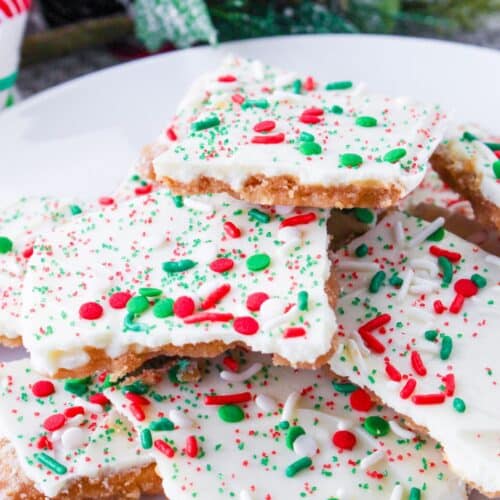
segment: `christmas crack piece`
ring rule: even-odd
[[[232,59],[213,73],[202,76],[188,93],[165,135],[166,151],[154,160],[155,175],[177,193],[188,194],[223,191],[254,203],[343,208],[391,206],[417,186],[424,176],[429,158],[441,140],[447,117],[439,107],[423,105],[404,98],[391,98],[364,92],[350,81],[335,81],[320,83],[310,77],[303,79],[292,73],[285,73],[256,61]]]
[[[485,139],[483,133],[481,136],[465,131],[461,136],[453,137],[443,142],[438,148],[431,159],[432,166],[446,183],[465,198],[471,202],[476,216],[481,223],[500,230],[500,140],[494,139]]]
[[[334,372],[366,388],[384,403],[412,421],[417,428],[423,429],[442,444],[448,462],[456,474],[488,495],[500,495],[500,390],[498,366],[498,326],[500,322],[500,260],[442,229],[443,218],[429,223],[397,211],[385,218],[376,227],[335,254],[341,291],[337,307],[340,343],[330,365]]]
[[[109,401],[102,391],[107,386],[106,375],[83,379],[52,380],[38,374],[31,368],[28,359],[0,365],[0,397],[2,401],[0,408],[0,456],[2,463],[0,474],[0,497],[6,498],[43,500],[48,497],[60,500],[99,498],[117,498],[138,499],[142,493],[160,493],[161,483],[155,473],[153,461],[142,448],[133,429],[126,419],[112,409]]]
[[[156,460],[158,473],[162,479],[165,496],[177,500],[196,498],[277,499],[283,498],[396,499],[465,499],[464,485],[448,470],[435,442],[417,437],[394,412],[372,402],[368,393],[352,384],[334,382],[326,371],[296,371],[286,367],[272,367],[269,358],[252,354],[241,357],[234,353],[208,362],[207,373],[199,384],[173,384],[168,380],[135,393],[128,388],[114,387],[105,392],[118,410],[132,422],[141,438],[142,447]]]
[[[37,241],[25,281],[23,300],[23,340],[38,371],[59,377],[88,375],[102,368],[123,374],[130,372],[147,360],[160,354],[172,356],[213,357],[230,346],[243,344],[253,350],[276,355],[277,362],[300,366],[316,366],[328,361],[334,343],[336,324],[333,309],[336,291],[328,253],[329,240],[326,224],[329,212],[321,209],[264,208],[232,199],[224,194],[182,198],[160,188],[149,194],[116,204],[104,211],[86,214]]]

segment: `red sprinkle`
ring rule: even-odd
[[[334,445],[343,450],[352,450],[356,443],[356,436],[351,432],[347,430],[340,430],[335,432],[332,438],[332,441]]]
[[[196,458],[198,455],[198,444],[196,438],[196,437],[191,435],[187,437],[186,442],[185,450],[187,455],[192,458]]]
[[[110,400],[102,393],[97,393],[90,396],[89,399],[90,402],[96,404],[103,406],[110,404]]]
[[[266,120],[258,123],[253,127],[253,131],[261,133],[262,132],[269,132],[273,130],[276,126],[276,125],[275,121],[271,120]]]
[[[143,195],[151,193],[153,187],[152,184],[145,184],[147,185],[137,187],[134,191],[136,195]]]
[[[144,412],[141,406],[135,403],[131,403],[129,406],[130,411],[137,421],[144,421],[146,417]]]
[[[386,313],[385,313],[369,321],[361,326],[358,330],[361,335],[364,332],[371,332],[376,329],[388,323],[391,319],[391,315]]]
[[[301,337],[306,335],[306,331],[304,328],[300,327],[289,327],[284,331],[283,338],[294,338]]]
[[[359,388],[350,394],[350,404],[353,409],[362,412],[368,412],[372,408],[373,404],[372,400],[369,394],[362,388]]]
[[[84,415],[85,411],[85,409],[81,406],[73,406],[75,407],[70,407],[64,410],[64,416],[68,418],[72,418],[78,415]]]
[[[442,379],[446,389],[446,396],[451,397],[454,395],[455,389],[455,379],[454,374],[449,374],[445,375]]]
[[[400,397],[403,399],[408,399],[414,391],[416,387],[416,380],[413,378],[409,378],[406,383],[403,387],[400,392]]]
[[[306,91],[311,91],[315,89],[316,85],[314,79],[310,76],[306,78],[304,82],[303,87]]]
[[[233,82],[237,80],[237,78],[233,75],[227,74],[229,75],[223,75],[218,77],[218,81],[224,83],[228,83]]]
[[[441,300],[437,299],[439,300],[434,301],[433,305],[434,309],[434,310],[437,314],[441,314],[447,309],[444,305]]]
[[[467,298],[474,296],[478,293],[478,288],[476,284],[472,280],[468,279],[460,279],[455,282],[454,286],[454,290],[459,294]]]
[[[235,373],[239,372],[239,363],[233,358],[229,356],[226,356],[223,360],[223,364],[231,371]]]
[[[167,138],[171,140],[172,141],[176,141],[177,139],[177,135],[174,130],[173,126],[171,126],[167,128],[166,133]]]
[[[175,451],[174,450],[169,444],[164,441],[160,439],[154,441],[154,444],[155,448],[169,458],[171,458],[175,455]]]
[[[226,322],[230,321],[234,318],[233,314],[229,313],[205,312],[201,313],[196,313],[191,315],[184,318],[184,324],[194,324],[204,322]]]
[[[116,292],[110,296],[109,299],[109,305],[114,309],[124,309],[132,296],[129,292]]]
[[[252,143],[257,144],[276,144],[284,142],[285,138],[285,137],[283,133],[279,133],[277,134],[271,135],[253,136],[251,140]]]
[[[389,362],[387,360],[385,367],[386,374],[387,374],[390,379],[394,381],[399,382],[402,380],[402,376],[398,369],[393,365]]]
[[[95,302],[88,302],[81,305],[79,310],[79,314],[82,319],[91,320],[95,320],[100,318],[103,314],[103,309],[101,305]]]
[[[429,252],[433,255],[437,257],[441,256],[445,257],[449,260],[454,263],[459,262],[461,259],[461,254],[456,252],[450,251],[442,248],[435,245],[431,245],[429,249]]]
[[[187,296],[181,296],[175,300],[173,308],[174,313],[177,317],[184,318],[193,314],[195,309],[195,304],[192,298]]]
[[[37,449],[46,449],[51,450],[53,449],[53,445],[52,443],[47,436],[41,436],[37,442],[36,445]]]
[[[260,311],[261,306],[265,301],[269,299],[268,293],[260,292],[256,292],[251,294],[247,297],[246,304],[247,309],[253,312]]]
[[[417,374],[421,376],[426,376],[427,372],[426,368],[421,358],[420,354],[416,351],[412,351],[411,356],[411,364],[414,370]]]
[[[358,331],[366,346],[372,351],[378,354],[385,352],[385,346],[379,341],[374,336],[374,335],[360,328]]]
[[[324,113],[323,109],[318,108],[314,107],[312,107],[303,111],[302,115],[309,115],[320,116],[324,114]]]
[[[228,258],[219,258],[210,263],[209,268],[214,272],[221,273],[226,272],[230,270],[234,267],[234,262],[232,259]]]
[[[445,400],[446,397],[444,393],[437,393],[433,394],[420,394],[412,396],[412,403],[419,405],[425,405],[442,404]]]
[[[315,115],[311,114],[302,114],[299,119],[300,122],[307,124],[316,124],[320,122],[321,118]]]
[[[233,223],[229,221],[226,221],[223,226],[225,231],[227,235],[233,238],[238,238],[241,236],[241,232],[239,228]]]
[[[143,396],[142,395],[131,392],[126,392],[125,396],[128,400],[137,405],[140,405],[145,406],[150,405],[150,400]]]
[[[464,296],[460,294],[456,294],[453,301],[449,307],[449,311],[454,314],[458,314],[461,310],[463,306],[465,300]]]
[[[235,319],[233,323],[233,327],[235,331],[243,335],[251,335],[256,334],[259,328],[259,324],[253,317],[249,316],[243,316]]]
[[[244,403],[252,400],[252,394],[249,392],[238,393],[225,395],[210,395],[206,396],[204,401],[206,405],[220,405],[233,404]]]
[[[232,101],[237,104],[243,104],[244,100],[245,101],[244,97],[239,94],[234,94],[232,97]]]
[[[218,304],[231,290],[231,284],[225,283],[210,293],[201,304],[201,309],[206,310],[211,308]]]
[[[64,414],[58,413],[60,414],[55,414],[50,416],[44,421],[43,426],[47,431],[52,432],[57,430],[64,426],[65,422],[66,422],[66,418]]]
[[[280,224],[279,228],[282,228],[294,226],[311,223],[317,219],[316,214],[312,212],[296,215],[283,220]]]
[[[46,380],[40,380],[33,384],[32,388],[32,392],[35,397],[42,398],[49,396],[55,392],[55,388],[54,384],[50,381]]]
[[[34,250],[33,246],[31,246],[26,248],[25,248],[22,253],[22,255],[25,259],[29,259],[33,254]]]
[[[98,199],[99,204],[103,206],[107,206],[111,205],[115,203],[114,199],[112,197],[104,196],[103,196]]]

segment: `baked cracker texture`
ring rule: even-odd
[[[104,474],[95,478],[84,477],[74,482],[65,490],[59,493],[53,500],[86,500],[97,499],[101,500],[140,499],[142,494],[151,495],[162,493],[161,479],[155,473],[155,463],[148,465],[111,474]],[[47,497],[36,489],[32,481],[26,477],[18,462],[14,449],[6,439],[0,439],[0,461],[2,465],[0,469],[0,495],[1,499],[20,500],[45,500]]]
[[[474,167],[473,161],[469,159],[464,159],[458,158],[441,145],[433,155],[430,160],[433,169],[438,173],[442,180],[458,193],[470,202],[478,221],[485,226],[495,228],[500,230],[500,208],[484,197],[480,189],[481,181],[481,176]]]
[[[0,335],[0,345],[11,348],[17,348],[22,346],[22,337],[18,336],[19,337],[9,337],[2,335]]]

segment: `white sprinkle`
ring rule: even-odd
[[[73,417],[67,420],[66,423],[67,426],[76,427],[80,425],[84,420],[85,419],[84,415],[80,414],[78,414]]]
[[[416,344],[417,348],[421,351],[427,352],[432,354],[436,354],[441,351],[440,350],[441,348],[439,343],[425,340],[420,340],[416,342]]]
[[[285,300],[278,298],[270,298],[262,303],[259,314],[261,320],[266,321],[275,317],[283,314],[285,309],[288,304]]]
[[[348,339],[348,348],[351,356],[358,366],[358,368],[366,374],[368,370],[364,359],[361,354],[359,345],[352,339]]]
[[[413,268],[427,271],[430,277],[435,277],[439,274],[439,269],[435,261],[433,261],[427,258],[416,258],[410,260],[409,263]]]
[[[415,437],[415,433],[409,430],[402,427],[399,423],[394,420],[390,420],[389,423],[390,428],[394,434],[403,439],[412,439]]]
[[[293,249],[300,246],[302,242],[302,234],[300,230],[296,227],[286,227],[278,230],[278,236],[281,241],[283,241],[283,245],[279,248],[282,253],[289,253]]]
[[[317,450],[317,443],[315,439],[311,436],[307,434],[301,434],[293,443],[293,449],[296,454],[300,456],[304,456],[311,457],[315,455]]]
[[[263,411],[267,413],[276,411],[278,407],[276,400],[272,397],[268,395],[262,394],[260,394],[256,396],[255,401],[256,405]]]
[[[373,262],[370,262],[359,260],[341,259],[336,265],[337,270],[350,271],[375,271],[379,270],[379,265]]]
[[[485,257],[485,261],[498,267],[500,267],[500,258],[496,256],[492,255],[488,255]]]
[[[343,488],[338,488],[335,493],[335,497],[339,499],[340,500],[346,500],[345,491]]]
[[[242,372],[236,373],[230,371],[224,370],[220,373],[220,377],[224,380],[229,382],[236,383],[242,382],[248,379],[260,371],[262,367],[262,363],[255,363]]]
[[[403,227],[401,221],[398,220],[394,226],[394,235],[396,243],[399,247],[403,247],[405,239]]]
[[[252,62],[252,71],[255,79],[258,80],[263,80],[265,76],[264,67],[263,63],[258,60],[256,60]]]
[[[250,494],[245,490],[241,490],[240,493],[239,498],[240,496],[240,500],[252,500],[252,498]]]
[[[281,205],[276,205],[275,208],[275,210],[278,215],[285,216],[291,214],[295,209],[295,207],[293,206]]]
[[[393,488],[393,489],[391,493],[390,500],[401,500],[403,499],[404,491],[403,486],[399,484]]]
[[[291,392],[288,396],[285,402],[281,418],[282,421],[290,421],[294,413],[300,397],[300,394],[296,392]]]
[[[410,285],[414,275],[414,273],[413,269],[409,268],[408,268],[405,273],[401,278],[403,282],[396,296],[396,302],[400,303],[403,302],[407,295],[410,288]]]
[[[226,283],[227,282],[221,279],[215,279],[203,284],[201,287],[199,287],[196,293],[197,296],[205,298],[222,285]]]
[[[417,320],[423,323],[427,323],[432,321],[434,316],[419,308],[413,307],[409,307],[406,312],[408,314],[408,318],[411,319]]]
[[[213,206],[205,202],[203,202],[199,200],[194,199],[191,197],[184,197],[183,200],[184,206],[192,209],[200,211],[206,213],[212,213],[214,210]]]
[[[366,470],[370,467],[376,464],[386,456],[385,452],[383,450],[379,450],[367,456],[360,461],[359,466],[361,470]]]
[[[67,429],[62,433],[61,438],[61,442],[65,450],[73,450],[78,448],[86,442],[86,434],[84,430],[76,427],[72,427]]]
[[[300,315],[300,311],[295,304],[287,313],[272,318],[265,322],[262,326],[262,331],[267,332],[271,330],[284,323],[290,323],[294,321]]]
[[[370,354],[370,350],[365,346],[364,342],[358,332],[354,331],[350,332],[349,337],[353,339],[355,341],[360,352],[363,357],[368,357]]]
[[[181,428],[189,428],[193,426],[193,420],[188,416],[179,410],[171,409],[169,412],[169,418],[175,425],[180,427]]]
[[[429,294],[433,292],[438,289],[439,289],[440,285],[439,283],[432,281],[424,280],[417,277],[415,278],[419,280],[415,284],[410,287],[409,292],[414,295]]]
[[[351,420],[345,419],[341,419],[339,418],[337,422],[337,429],[340,430],[348,430],[352,428],[353,427],[353,423]]]
[[[411,239],[407,241],[406,246],[409,248],[414,247],[422,243],[428,237],[444,225],[445,221],[444,217],[439,217],[425,227],[416,234]]]
[[[75,404],[81,406],[91,413],[94,413],[99,414],[104,412],[104,408],[101,405],[93,403],[90,402],[81,398],[76,398],[75,400]]]
[[[297,74],[290,72],[288,73],[280,74],[275,77],[275,81],[274,82],[277,87],[283,87],[292,84],[296,79],[297,81]]]

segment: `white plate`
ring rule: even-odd
[[[188,84],[200,73],[214,68],[227,52],[256,58],[325,80],[350,80],[367,82],[372,89],[394,95],[408,95],[424,100],[440,103],[460,121],[475,122],[500,133],[499,93],[500,71],[500,54],[496,51],[446,42],[398,37],[361,35],[313,35],[270,38],[224,44],[216,49],[206,47],[174,52],[104,70],[48,90],[0,114],[0,199],[36,194],[77,196],[90,199],[112,192],[137,156],[141,146],[154,139],[167,123]],[[10,359],[23,353],[0,349],[0,359]]]

